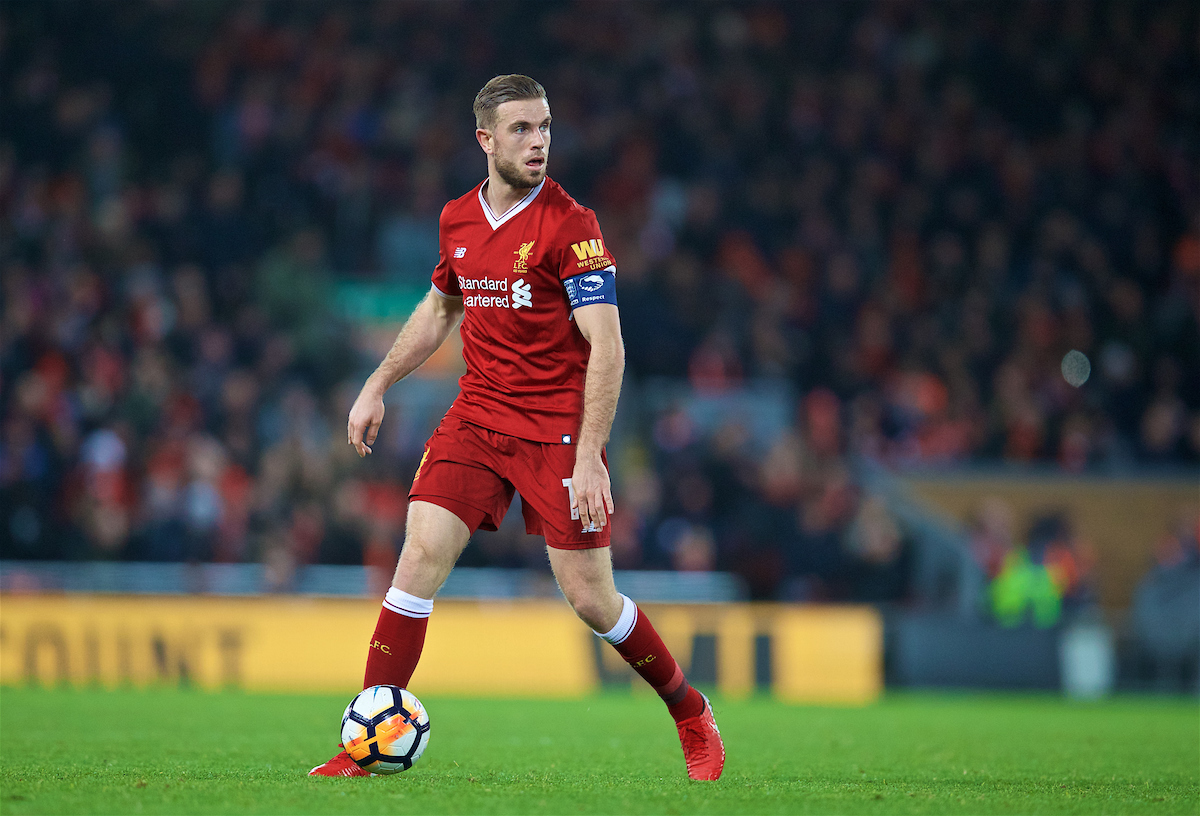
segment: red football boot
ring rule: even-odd
[[[342,747],[339,743],[339,752],[328,761],[311,769],[307,775],[313,775],[333,777],[360,777],[373,776],[374,774],[358,766]]]
[[[722,773],[725,759],[724,746],[717,727],[710,702],[704,697],[704,711],[699,715],[676,723],[686,763],[689,778],[695,780],[716,781]]]

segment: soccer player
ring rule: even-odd
[[[466,371],[460,380],[460,393],[428,442],[412,483],[405,542],[368,651],[364,687],[381,684],[406,687],[419,660],[434,599],[475,529],[496,530],[518,490],[527,532],[543,536],[557,583],[576,614],[615,649],[661,696],[677,726],[689,777],[699,780],[718,780],[724,765],[724,748],[708,700],[690,685],[644,612],[615,588],[609,550],[608,514],[615,511],[604,449],[614,416],[625,362],[615,290],[615,261],[604,243],[595,214],[574,201],[547,173],[552,118],[544,87],[525,75],[503,75],[489,81],[475,97],[476,137],[487,158],[488,176],[481,184],[443,209],[439,226],[440,260],[433,273],[431,290],[407,320],[388,354],[367,381],[348,415],[348,440],[362,457],[370,453],[384,416],[384,392],[427,360],[460,322]],[[332,776],[367,776],[343,750],[309,774]]]

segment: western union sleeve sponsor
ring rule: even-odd
[[[591,239],[589,240],[573,244],[572,243],[571,247],[579,261],[583,261],[592,258],[601,257],[605,255],[604,245],[602,239]]]
[[[209,689],[346,693],[361,687],[363,664],[379,607],[373,600],[288,597],[227,598],[174,596],[0,595],[0,682],[8,685],[24,683],[118,686],[186,685]],[[780,699],[795,702],[867,703],[882,689],[882,631],[878,615],[868,608],[727,604],[645,606],[649,615],[692,681],[734,697],[769,688]],[[424,654],[411,685],[429,693],[475,696],[576,697],[610,685],[644,686],[630,669],[559,601],[439,601],[430,622]]]

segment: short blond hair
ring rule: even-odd
[[[476,96],[473,105],[477,128],[490,130],[494,127],[497,107],[505,102],[532,99],[546,99],[546,92],[542,85],[528,76],[515,74],[497,76],[487,82]]]

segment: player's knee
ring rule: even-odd
[[[410,564],[414,566],[432,566],[440,564],[445,557],[444,547],[439,547],[423,538],[411,536],[405,538],[401,553],[401,562]]]

